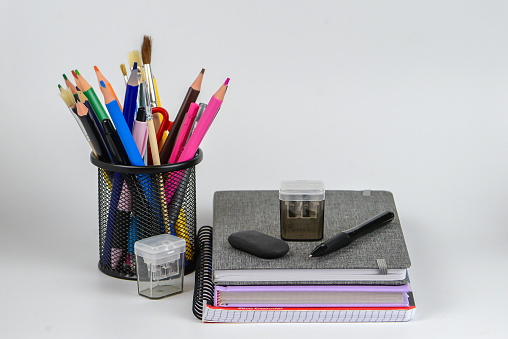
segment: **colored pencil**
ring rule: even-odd
[[[110,118],[105,110],[91,85],[76,71],[75,73],[73,70],[73,75],[75,75],[77,80],[75,81],[79,82],[79,87],[85,95],[93,108],[95,113],[101,122],[105,119]]]
[[[123,111],[123,109],[121,103],[112,87],[110,83],[104,76],[100,71],[97,66],[94,66],[94,67],[99,84],[102,80],[104,82],[109,91],[113,94],[119,105],[121,110]]]
[[[188,138],[195,118],[198,110],[199,109],[199,105],[195,103],[191,103],[189,110],[186,115],[177,137],[176,143],[170,158],[169,163],[176,163],[183,150],[183,149]]]
[[[188,111],[191,103],[196,101],[201,89],[201,86],[205,69],[202,69],[193,83],[189,88],[180,108],[174,121],[168,136],[162,148],[160,156],[161,162],[165,164],[168,163],[172,152],[181,126],[185,117],[185,115]]]
[[[194,131],[191,135],[183,151],[178,160],[178,162],[181,162],[189,160],[193,158],[200,144],[213,121],[221,106],[224,98],[229,81],[229,77],[224,84],[220,88],[212,97],[205,110]]]
[[[106,162],[110,162],[112,161],[106,148],[105,142],[95,126],[95,125],[88,108],[81,102],[76,103],[77,113],[80,120],[85,130],[89,137],[91,143],[95,151],[95,156],[100,160]]]
[[[134,63],[135,69],[132,70],[126,86],[126,90],[124,102],[124,106],[123,115],[129,129],[132,131],[134,122],[134,118],[136,111],[139,83],[137,71],[137,62]]]

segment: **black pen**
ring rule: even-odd
[[[379,214],[357,226],[345,231],[341,232],[317,246],[308,257],[319,257],[333,252],[345,247],[358,238],[379,228],[391,222],[394,218],[394,212],[386,211]]]

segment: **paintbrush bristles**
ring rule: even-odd
[[[145,35],[143,41],[141,51],[142,58],[143,64],[149,64],[151,63],[152,43],[152,38],[149,36]]]
[[[130,69],[132,70],[135,61],[136,62],[138,63],[138,69],[141,65],[142,66],[141,54],[139,50],[135,50],[128,53],[128,61]]]
[[[120,67],[123,75],[126,76],[127,76],[127,72],[125,64],[121,64]]]
[[[75,100],[73,95],[70,89],[68,88],[61,90],[61,92],[59,94],[67,106],[68,107],[70,107],[74,105],[75,104]]]

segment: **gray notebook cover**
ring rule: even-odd
[[[388,269],[406,269],[410,267],[410,261],[392,193],[385,191],[326,191],[325,207],[324,237],[322,241],[310,242],[287,242],[290,248],[289,252],[283,257],[275,259],[262,259],[233,248],[227,241],[229,235],[235,232],[247,230],[256,230],[280,239],[279,191],[272,191],[217,191],[214,196],[213,239],[213,253],[212,260],[213,270],[282,269],[378,269],[377,259],[384,259]],[[341,231],[351,228],[386,210],[394,212],[396,218],[389,224],[360,238],[341,250],[319,258],[308,258],[309,254],[317,245]],[[223,282],[224,285],[252,285],[295,284],[291,281],[281,282],[245,282]],[[369,282],[366,284],[391,284],[396,285],[406,283],[408,279],[400,281]],[[326,284],[364,284],[367,282],[333,282],[327,281]],[[323,284],[326,282],[308,281],[297,284]]]

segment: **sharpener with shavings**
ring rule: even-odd
[[[302,180],[294,180],[292,181],[282,181],[279,189],[280,209],[281,239],[291,241],[316,241],[323,239],[325,197],[324,183],[322,181]]]

